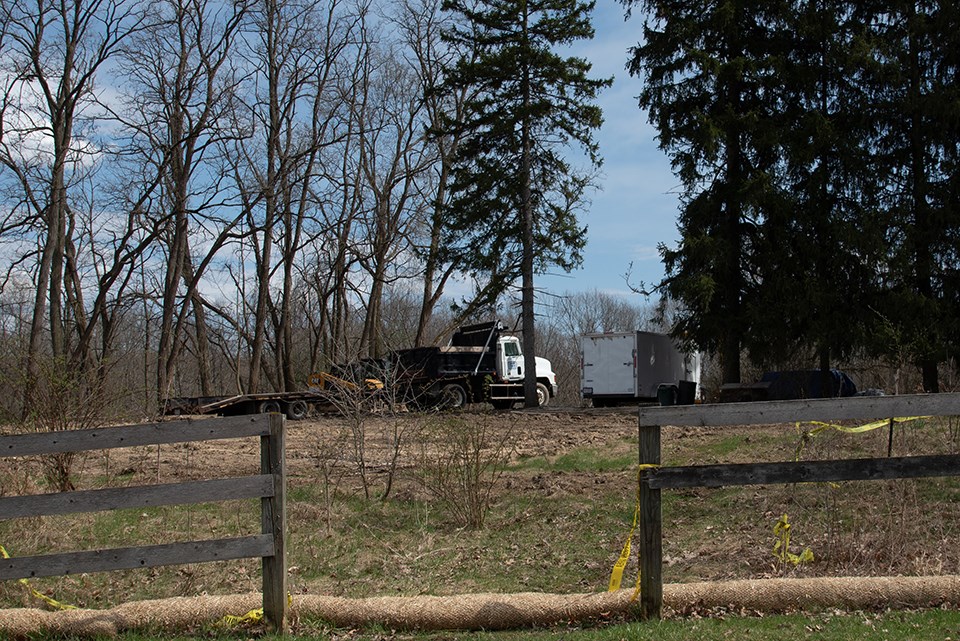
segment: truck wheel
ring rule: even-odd
[[[289,420],[301,420],[307,417],[308,409],[307,401],[302,400],[296,400],[289,403],[286,407],[286,415]]]
[[[443,387],[441,394],[442,402],[442,406],[447,409],[462,409],[467,404],[468,400],[467,393],[463,386],[459,384],[453,383]]]
[[[548,388],[543,383],[537,383],[536,389],[537,395],[538,407],[545,407],[549,404],[550,396]]]
[[[275,400],[264,400],[259,405],[259,413],[280,413],[281,411],[280,403]]]

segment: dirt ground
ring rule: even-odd
[[[911,573],[960,571],[960,550],[947,544],[951,523],[960,526],[960,484],[956,478],[916,480],[687,490],[671,492],[664,509],[665,528],[675,530],[667,533],[665,556],[668,565],[690,566],[679,578],[733,578],[761,574],[770,569],[768,543],[743,542],[744,533],[762,518],[764,537],[783,511],[805,521],[807,538],[822,548],[851,547],[845,553],[831,555],[832,567],[819,567],[824,574],[895,572]],[[419,429],[454,419],[482,426],[495,434],[509,434],[509,469],[496,485],[495,493],[540,497],[574,497],[586,504],[608,502],[615,493],[629,516],[635,490],[635,462],[638,456],[636,408],[598,409],[550,408],[545,410],[501,412],[476,411],[457,414],[365,416],[359,428],[350,418],[329,414],[287,424],[287,462],[292,486],[318,484],[325,461],[334,472],[340,493],[356,495],[362,487],[356,468],[355,434],[363,433],[368,482],[374,491],[382,489],[398,439],[402,444],[392,496],[402,500],[424,497],[406,472],[417,465]],[[662,431],[662,456],[664,465],[685,465],[874,457],[954,453],[960,450],[960,429],[955,418],[898,426],[891,442],[886,428],[855,436],[827,430],[804,441],[801,426],[785,425],[680,428],[665,426]],[[180,445],[167,451],[142,452],[113,463],[114,468],[165,481],[254,472],[258,462],[256,442],[249,440]],[[718,550],[740,550],[729,563],[703,563],[704,555],[723,556]],[[702,522],[706,535],[671,536],[676,530],[698,526]],[[739,562],[754,556],[753,565]]]
[[[409,441],[402,449],[400,467],[413,465],[409,443],[415,440],[413,431],[425,422],[438,423],[454,416],[461,420],[482,421],[498,433],[510,432],[511,461],[539,458],[554,459],[577,449],[592,448],[621,451],[628,440],[636,440],[637,430],[636,410],[628,408],[613,410],[580,410],[557,408],[553,411],[467,412],[451,415],[402,414],[388,417],[372,415],[364,419],[363,431],[369,468],[376,474],[386,466],[391,455],[391,435],[399,429]],[[259,460],[256,455],[259,445],[252,439],[174,445],[162,448],[133,448],[110,453],[108,464],[117,472],[155,478],[167,482],[254,472]],[[292,478],[315,478],[318,457],[332,457],[339,466],[352,467],[351,436],[352,422],[334,414],[321,414],[302,421],[287,421],[286,452],[288,471]],[[81,466],[81,474],[103,473],[105,463],[89,457]],[[583,485],[582,491],[589,492],[595,485],[588,474],[579,480]]]

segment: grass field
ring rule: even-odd
[[[483,592],[585,593],[603,591],[630,528],[636,496],[636,429],[634,416],[619,414],[466,414],[461,420],[480,425],[505,443],[483,528],[473,529],[459,524],[443,498],[431,492],[419,469],[425,465],[421,417],[372,418],[365,424],[367,499],[349,443],[351,431],[344,421],[331,417],[289,424],[288,459],[290,470],[288,505],[290,587],[294,593],[356,597]],[[960,480],[945,479],[664,491],[664,578],[668,583],[741,578],[957,574],[960,555],[954,534],[960,526]],[[785,636],[814,639],[959,639],[957,610],[925,612],[827,613],[781,617],[709,612],[652,624],[593,622],[589,626],[484,635],[449,633],[418,636],[427,639],[651,639]],[[260,531],[256,503],[236,501],[187,509],[157,508],[65,517],[0,521],[0,543],[13,555],[242,535]],[[259,567],[255,560],[36,580],[32,587],[65,603],[102,609],[128,600],[259,591]],[[247,473],[259,464],[255,443],[223,443],[96,453],[76,462],[73,478],[79,489]],[[664,462],[670,464],[794,460],[801,440],[795,425],[750,428],[664,429]],[[956,453],[958,426],[946,418],[896,427],[893,455]],[[886,455],[889,433],[880,430],[860,436],[827,431],[806,442],[799,455],[804,459]],[[0,487],[4,493],[47,492],[39,462],[25,459],[0,469]],[[790,515],[792,552],[810,548],[815,561],[794,566],[774,556],[774,526],[783,513]],[[308,638],[408,638],[388,630],[364,632],[325,629],[320,622],[300,622],[295,630]],[[38,605],[20,583],[0,583],[0,608]],[[392,476],[388,464],[398,432],[403,435],[401,456]],[[635,563],[631,560],[625,581],[633,581]],[[390,495],[379,499],[389,481]]]
[[[799,641],[953,641],[960,638],[960,611],[953,609],[878,613],[856,612],[754,616],[723,614],[702,618],[669,619],[655,622],[612,623],[589,627],[577,626],[555,627],[543,630],[525,630],[502,632],[473,632],[407,633],[379,629],[347,630],[326,628],[321,622],[303,622],[295,635],[302,641],[577,641],[728,641],[732,639],[789,639]],[[226,641],[251,639],[251,631],[229,631],[201,630],[187,635],[125,634],[122,641],[197,641],[201,640]],[[69,637],[39,637],[37,641],[72,641]],[[259,637],[264,641],[278,641],[282,637],[267,634]]]

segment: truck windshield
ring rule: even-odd
[[[519,344],[514,342],[506,342],[503,347],[505,356],[520,356],[520,351]]]

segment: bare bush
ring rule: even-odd
[[[98,427],[105,424],[104,408],[106,404],[103,383],[99,380],[77,376],[58,361],[52,361],[41,368],[41,375],[35,386],[31,405],[21,427],[22,432],[55,432]],[[72,478],[76,455],[75,451],[42,456],[43,474],[49,485],[58,491],[75,490]]]
[[[314,452],[315,464],[320,476],[323,501],[325,532],[328,536],[332,535],[333,529],[332,519],[333,507],[333,498],[344,476],[344,470],[336,464],[337,456],[344,446],[342,439],[338,438],[334,440],[322,440]]]
[[[361,380],[359,385],[351,380],[327,374],[321,383],[324,398],[343,417],[346,426],[342,433],[335,440],[347,452],[360,480],[365,498],[370,498],[370,483],[367,458],[367,427],[374,401],[373,396],[376,391],[365,388]],[[335,455],[332,451],[319,452],[320,457]],[[328,461],[320,465],[326,465]]]
[[[360,360],[343,367],[334,367],[332,373],[321,375],[324,397],[346,421],[345,433],[336,439],[348,454],[359,477],[365,498],[369,499],[373,495],[371,473],[374,468],[383,473],[383,486],[378,498],[386,501],[393,489],[402,454],[419,423],[401,419],[402,403],[395,397],[396,385],[383,385],[388,376],[381,361]],[[372,453],[369,449],[373,444],[379,449]]]
[[[488,415],[470,416],[437,415],[423,427],[415,475],[418,482],[455,520],[459,526],[480,529],[490,508],[496,484],[503,472],[512,450],[513,438],[511,429],[498,429],[496,424]]]

